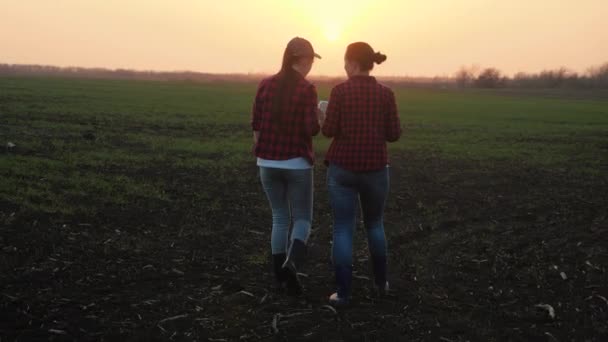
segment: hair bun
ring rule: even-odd
[[[387,60],[387,56],[379,52],[376,52],[374,55],[374,61],[376,64],[380,64]]]

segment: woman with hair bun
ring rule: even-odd
[[[345,70],[348,76],[348,80],[332,89],[325,119],[322,126],[322,133],[333,140],[326,155],[325,162],[328,167],[327,179],[330,202],[333,214],[333,235],[332,258],[334,267],[337,290],[329,299],[331,305],[343,305],[348,303],[351,296],[353,234],[356,228],[358,203],[361,208],[366,231],[375,286],[380,295],[386,293],[390,287],[387,278],[387,248],[383,222],[384,207],[389,187],[389,175],[387,151],[387,142],[395,142],[401,137],[401,128],[394,93],[389,88],[378,83],[370,73],[375,64],[380,64],[387,60],[386,55],[374,51],[368,43],[358,42],[349,45],[345,55]]]

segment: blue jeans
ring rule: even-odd
[[[292,220],[293,220],[293,228],[291,236],[291,240],[298,239],[306,243],[310,234],[312,218],[313,192],[313,169],[294,170],[260,167],[260,174],[261,182],[270,204],[272,211],[272,225],[271,242],[272,254],[286,253],[288,248],[289,232]]]
[[[389,187],[389,173],[388,168],[371,172],[352,172],[331,164],[328,170],[328,183],[329,197],[334,219],[332,256],[334,267],[352,267],[353,236],[357,222],[357,216],[358,202],[360,202],[369,248],[372,258],[379,258],[386,257],[387,249],[383,220],[384,207]]]

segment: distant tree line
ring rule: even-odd
[[[516,74],[512,77],[507,77],[501,73],[501,71],[495,68],[490,68],[480,69],[477,67],[463,67],[455,74],[454,79],[457,86],[463,88],[471,87],[478,88],[542,88],[546,89],[557,88],[578,88],[582,89],[601,88],[608,88],[608,62],[598,67],[589,68],[587,72],[582,75],[564,68],[553,70],[545,70],[538,73],[525,73],[521,72]]]
[[[62,67],[42,65],[0,64],[0,76],[41,76],[71,78],[116,79],[139,80],[176,81],[203,82],[233,82],[256,83],[268,75],[258,73],[242,74],[217,74],[188,71],[171,71],[167,72],[157,71],[144,71],[125,69],[88,68],[76,67]],[[383,81],[390,84],[411,87],[447,87],[454,82],[448,77],[382,77]],[[333,86],[343,81],[345,77],[312,76],[315,83]]]
[[[169,81],[197,81],[201,82],[232,81],[256,81],[260,79],[261,75],[251,74],[216,74],[186,71],[173,71],[169,72],[155,71],[145,71],[125,69],[88,68],[78,67],[62,67],[41,65],[1,64],[0,65],[0,76],[44,76],[73,78],[116,79],[148,80]]]
[[[512,77],[508,77],[496,68],[463,67],[455,73],[453,77],[380,77],[383,82],[394,85],[413,87],[446,88],[454,87],[467,88],[565,88],[594,89],[601,88],[608,89],[608,62],[598,67],[589,68],[585,73],[579,74],[564,68],[553,70],[546,70],[539,73],[518,73]],[[87,68],[77,67],[63,67],[38,65],[0,64],[0,76],[46,76],[72,78],[129,79],[138,80],[213,82],[248,82],[254,83],[266,76],[263,74],[218,74],[184,71],[163,72],[159,71],[144,71],[125,69]],[[326,77],[318,76],[313,78],[315,82],[332,85],[342,81],[344,77]]]

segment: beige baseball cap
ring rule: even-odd
[[[295,37],[289,42],[287,46],[287,50],[294,56],[299,57],[315,57],[321,59],[321,56],[315,52],[311,43],[307,40],[303,38],[299,37]]]

